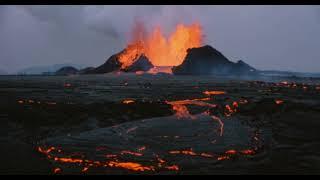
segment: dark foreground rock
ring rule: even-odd
[[[28,144],[11,139],[0,139],[0,143],[1,147],[0,150],[1,156],[1,163],[3,164],[0,168],[0,174],[4,175],[4,174],[8,175],[31,174],[50,174],[52,170],[51,163],[46,160],[46,157],[36,152],[35,148]]]
[[[90,174],[137,174],[141,173],[164,174],[319,174],[320,170],[319,137],[317,128],[320,124],[320,87],[319,79],[274,79],[270,82],[240,80],[211,76],[159,76],[138,76],[129,72],[117,75],[111,73],[106,75],[63,76],[0,76],[0,118],[3,126],[0,126],[0,134],[2,162],[0,166],[0,174],[28,174],[53,173],[53,168],[61,168],[64,174]],[[191,113],[195,115],[197,119],[177,119],[172,116],[175,112],[172,106],[164,102],[206,98],[205,91],[226,91],[225,95],[212,95],[210,100],[203,99],[201,103],[186,105]],[[61,163],[71,159],[49,159],[38,151],[39,141],[49,146],[56,146],[64,151],[50,151],[56,157],[74,158],[76,163]],[[120,162],[135,162],[147,167],[154,166],[156,171],[131,171],[123,168],[110,166],[115,164],[116,159]],[[256,139],[261,148],[253,155],[242,155],[240,150],[252,147],[252,139]],[[199,113],[205,112],[221,118],[225,128],[223,136],[219,135],[219,122]],[[223,150],[231,154],[230,159],[220,161],[207,155],[218,157]],[[239,102],[239,107],[230,117],[226,108],[228,104],[233,109],[233,101]],[[77,158],[96,160],[103,163],[110,162],[107,167],[98,168],[99,162],[83,161],[79,164]],[[251,140],[252,129],[256,133],[267,136],[270,141],[255,135]],[[180,168],[178,172],[166,168],[175,164]],[[207,109],[206,103],[217,104],[216,108]],[[123,103],[126,99],[135,100],[132,104]],[[93,162],[93,167],[87,165]],[[129,164],[117,164],[124,166]]]

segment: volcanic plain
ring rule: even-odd
[[[320,80],[309,78],[266,78],[262,77],[254,79],[245,78],[208,76],[183,76],[160,74],[109,73],[100,75],[42,76],[0,76],[0,118],[3,123],[0,137],[2,161],[0,168],[0,174],[271,174],[320,174],[320,137],[319,133],[320,121]]]

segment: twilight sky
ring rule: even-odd
[[[108,57],[124,48],[131,28],[135,18],[141,18],[148,28],[160,23],[166,33],[173,31],[175,26],[178,22],[189,24],[196,20],[201,23],[205,36],[205,44],[209,44],[216,48],[232,61],[242,60],[259,69],[288,70],[310,72],[320,72],[320,6],[226,6],[122,6],[51,6],[0,6],[0,70],[13,73],[25,67],[67,63],[72,63],[93,66],[101,65]]]

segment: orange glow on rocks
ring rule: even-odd
[[[166,169],[178,171],[179,169],[180,168],[176,165],[171,165],[173,166],[167,166],[165,167]]]
[[[65,163],[81,163],[84,161],[81,159],[67,158],[63,158],[55,157],[54,160],[57,161]]]
[[[252,150],[248,149],[246,150],[242,150],[241,153],[247,155],[252,155],[256,153]]]
[[[284,103],[284,101],[282,100],[275,100],[275,103],[279,105],[280,104]]]
[[[228,156],[220,156],[216,159],[220,161],[230,159],[230,157]]]
[[[54,174],[57,174],[62,172],[62,169],[60,168],[54,168],[53,171]]]
[[[143,154],[141,153],[134,152],[126,150],[125,150],[121,152],[122,156],[124,154],[129,154],[135,156],[143,156]]]
[[[152,166],[148,167],[149,166],[144,166],[138,163],[130,162],[119,162],[111,161],[107,164],[111,167],[118,167],[127,169],[137,171],[152,171],[155,169]]]
[[[219,95],[226,94],[226,92],[224,91],[204,91],[203,94],[208,95]]]
[[[235,150],[229,150],[224,153],[231,155],[234,155],[238,152]]]
[[[130,104],[136,102],[133,100],[123,100],[123,103],[126,104]]]

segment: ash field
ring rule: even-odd
[[[160,74],[109,73],[98,75],[42,76],[0,76],[0,118],[4,125],[1,129],[1,153],[3,161],[0,166],[0,174],[320,174],[320,138],[318,130],[320,126],[320,80],[316,78],[259,77],[254,79],[203,75],[187,75],[183,76]]]

